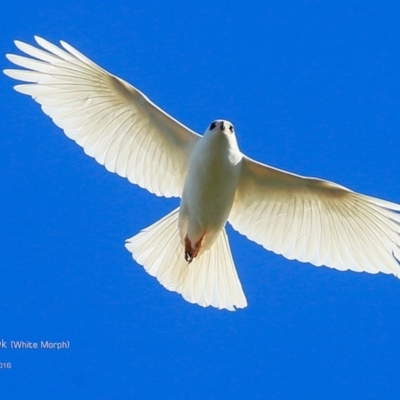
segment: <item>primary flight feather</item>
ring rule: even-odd
[[[34,37],[39,47],[16,41],[16,45],[26,56],[8,54],[7,58],[22,69],[5,69],[4,74],[26,83],[15,86],[17,91],[31,96],[64,132],[107,169],[124,177],[159,196],[181,197],[180,207],[128,240],[126,246],[138,263],[168,289],[180,293],[189,302],[231,310],[245,307],[247,303],[233,261],[224,225],[229,221],[236,230],[267,249],[291,259],[343,270],[364,271],[371,273],[383,272],[400,276],[400,205],[360,194],[332,182],[303,177],[273,168],[248,158],[239,150],[233,126],[230,122],[222,120],[213,121],[202,137],[161,110],[137,89],[121,79],[110,74],[62,40],[60,48],[39,37]]]

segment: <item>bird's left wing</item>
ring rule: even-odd
[[[353,192],[335,183],[312,178],[306,178],[269,167],[244,156],[237,192],[229,220],[235,229],[262,246],[288,258],[311,263],[317,266],[323,265],[341,270],[365,271],[371,273],[383,272],[400,276],[399,260],[400,256],[400,205]]]
[[[16,91],[29,95],[42,106],[43,111],[64,131],[66,135],[80,145],[88,155],[93,157],[110,171],[118,174],[160,196],[177,197],[181,196],[188,165],[189,157],[194,144],[200,136],[169,116],[149,100],[144,94],[121,79],[108,73],[68,44],[61,41],[62,49],[39,37],[34,38],[41,48],[37,48],[25,43],[16,41],[16,46],[29,57],[7,54],[9,61],[25,69],[5,69],[4,73],[13,78],[28,83],[15,86]]]

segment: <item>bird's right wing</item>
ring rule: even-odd
[[[28,83],[15,86],[16,91],[29,95],[42,106],[43,111],[72,139],[83,148],[86,154],[93,157],[110,171],[118,174],[159,196],[174,197],[181,196],[188,165],[188,160],[194,144],[200,136],[183,125],[164,112],[149,100],[146,96],[126,82],[104,70],[65,42],[61,42],[62,48],[58,47],[39,37],[34,37],[41,49],[16,40],[15,45],[29,57],[10,54],[6,56],[10,61],[25,69],[7,69],[3,72],[13,78]]]
[[[264,247],[288,258],[311,263],[317,266],[323,265],[340,270],[366,271],[370,273],[385,272],[400,277],[400,205],[353,192],[338,184],[313,178],[307,178],[276,169],[244,157],[237,191],[229,221],[236,230]]]

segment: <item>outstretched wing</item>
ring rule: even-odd
[[[83,147],[86,154],[93,157],[110,171],[118,174],[159,196],[174,197],[181,196],[188,165],[189,157],[194,144],[200,136],[169,116],[149,100],[146,96],[126,82],[104,70],[65,42],[61,42],[62,48],[58,47],[39,37],[34,37],[41,49],[16,40],[15,45],[29,57],[7,54],[8,60],[25,69],[5,69],[4,73],[13,78],[28,83],[15,86],[16,91],[29,95],[42,106],[43,111],[63,130],[67,136]]]
[[[371,273],[383,272],[400,276],[399,260],[400,256],[400,205],[353,192],[337,184],[317,179],[302,177],[269,167],[244,156],[238,189],[229,221],[236,230],[267,249],[283,255],[289,259],[296,259],[303,262],[309,262],[317,266],[323,265],[341,270],[365,271]]]

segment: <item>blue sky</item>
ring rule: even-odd
[[[232,398],[323,399],[392,399],[399,396],[400,281],[392,276],[345,273],[291,261],[269,252],[228,228],[233,255],[250,306],[234,313],[196,306],[185,302],[179,295],[167,291],[134,262],[124,247],[124,241],[174,208],[178,200],[160,199],[105,170],[62,134],[31,99],[13,91],[11,79],[1,75],[1,200],[0,340],[70,341],[69,350],[0,349],[0,362],[12,362],[12,369],[0,369],[0,394],[8,399]],[[400,134],[400,6],[395,1],[314,1],[250,2],[206,1],[188,3],[165,1],[62,2],[14,0],[0,12],[0,54],[15,52],[14,38],[33,43],[33,35],[40,35],[51,41],[65,40],[109,71],[132,83],[170,114],[201,134],[213,119],[226,118],[234,123],[242,152],[265,163],[294,172],[332,180],[357,191],[400,203]],[[2,69],[11,66],[3,57]]]

